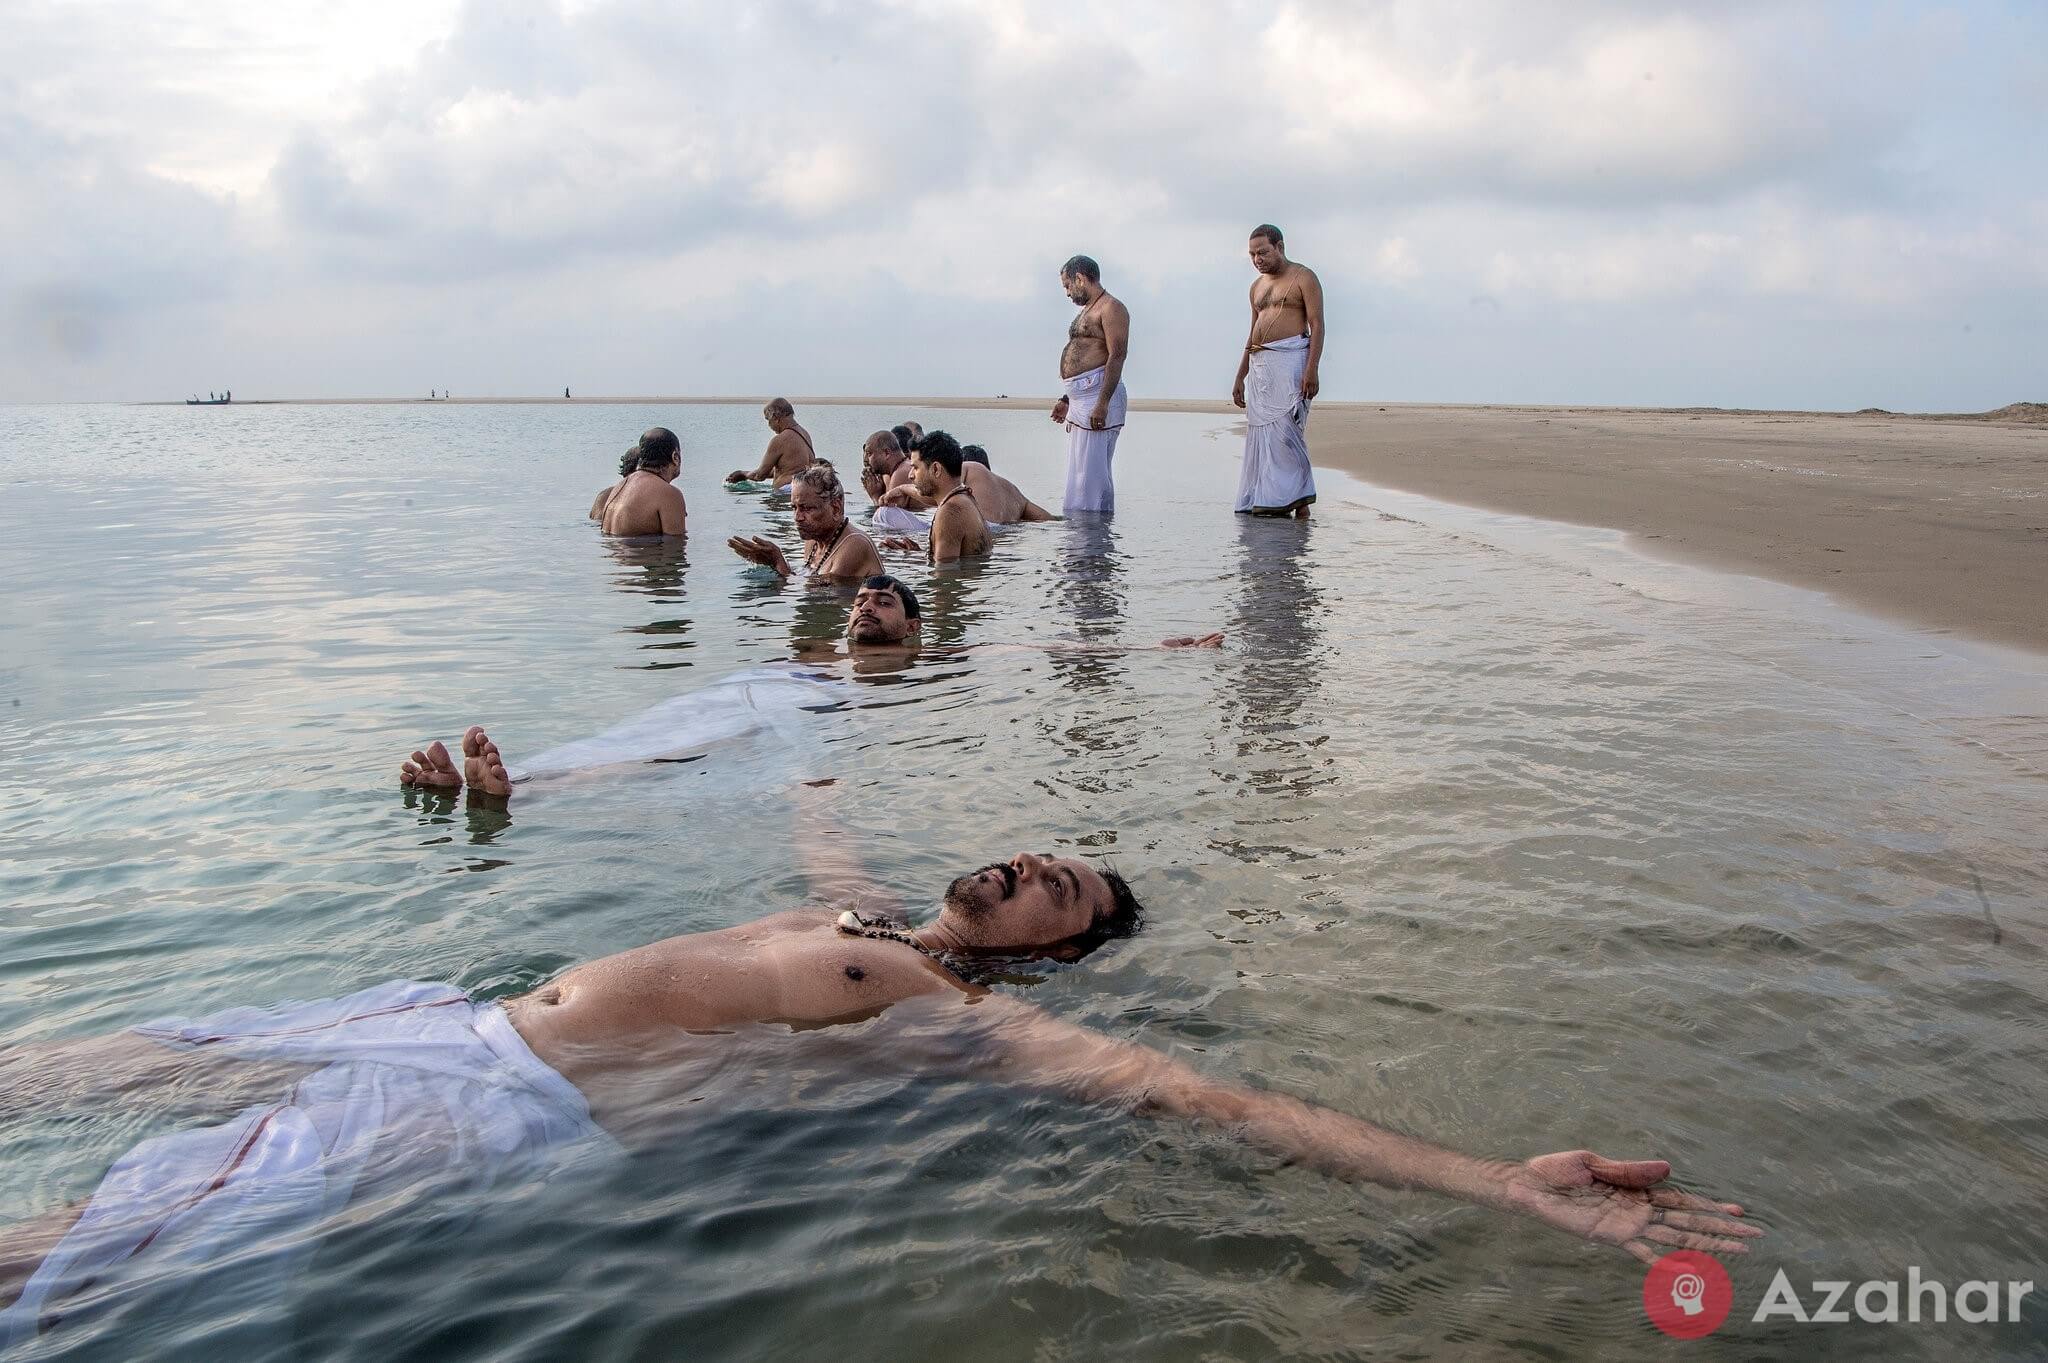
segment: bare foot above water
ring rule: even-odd
[[[480,726],[471,726],[462,738],[463,761],[461,771],[456,769],[452,756],[445,745],[437,740],[401,764],[401,783],[406,786],[450,790],[460,789],[466,782],[472,793],[505,796],[511,793],[512,783],[498,747]]]
[[[464,757],[464,775],[472,791],[499,796],[508,796],[512,789],[512,782],[505,768],[499,748],[480,726],[473,725],[465,732],[462,742]]]
[[[455,769],[451,756],[444,744],[437,740],[422,750],[413,751],[410,759],[401,763],[401,781],[402,785],[443,789],[457,789],[463,784],[462,774]]]

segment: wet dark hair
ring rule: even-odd
[[[1100,269],[1096,261],[1087,255],[1075,255],[1067,260],[1060,269],[1062,278],[1078,276],[1099,284],[1100,280]]]
[[[680,457],[680,440],[669,428],[655,427],[643,433],[639,440],[622,458],[620,468],[622,478],[639,469],[656,470],[664,467],[672,460]]]
[[[973,462],[991,468],[989,458],[984,448],[977,444],[962,447],[961,453],[963,462]]]
[[[911,451],[916,439],[908,427],[900,424],[891,428],[890,434],[894,437],[898,449],[907,453]]]
[[[1276,247],[1284,247],[1284,238],[1280,228],[1268,223],[1255,227],[1249,235],[1250,239],[1266,238]]]
[[[1111,910],[1096,919],[1091,931],[1103,941],[1135,934],[1142,925],[1142,907],[1124,877],[1112,867],[1099,865],[1096,869],[1110,889],[1113,901]]]
[[[921,618],[920,606],[911,588],[899,579],[889,574],[879,574],[868,577],[861,583],[863,589],[881,591],[892,591],[898,596],[907,618],[914,620]]]
[[[946,432],[934,430],[928,433],[915,443],[913,452],[919,455],[929,462],[937,463],[953,476],[959,477],[963,461],[962,451],[956,439]]]

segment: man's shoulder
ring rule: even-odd
[[[1319,284],[1319,278],[1313,269],[1297,261],[1289,261],[1289,276],[1292,281],[1298,284]]]

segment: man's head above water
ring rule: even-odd
[[[891,645],[913,641],[921,628],[921,613],[917,599],[909,587],[893,575],[876,575],[866,579],[856,593],[847,624],[847,641],[859,645]]]
[[[790,495],[792,516],[799,534],[805,540],[822,543],[833,540],[845,525],[844,491],[834,468],[826,461],[818,461],[796,474],[792,480]]]
[[[936,920],[911,935],[926,948],[952,951],[1020,954],[1067,946],[1088,950],[1111,938],[1128,935],[1138,927],[1141,906],[1119,873],[1081,859],[1026,852],[955,879],[948,887]]]

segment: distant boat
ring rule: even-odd
[[[191,397],[185,400],[185,405],[230,405],[230,398],[219,398],[199,399],[195,397]]]

